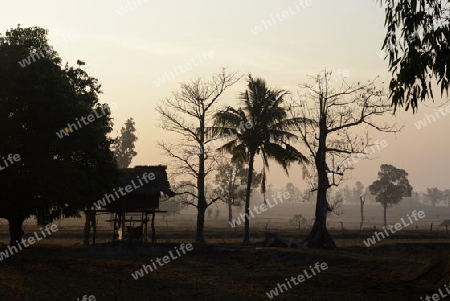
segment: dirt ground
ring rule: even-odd
[[[127,245],[106,243],[111,235],[107,232],[100,232],[99,245],[82,246],[81,228],[61,225],[57,233],[7,258],[0,262],[0,300],[20,301],[25,300],[82,300],[83,296],[95,296],[95,300],[140,300],[271,300],[267,293],[279,286],[284,290],[277,296],[272,296],[272,300],[419,300],[437,293],[440,287],[445,294],[444,285],[450,284],[450,239],[446,232],[409,231],[405,230],[370,247],[365,247],[362,241],[372,235],[374,231],[331,231],[339,248],[333,251],[308,249],[264,248],[241,245],[242,232],[221,228],[207,228],[207,245],[195,245],[192,251],[176,256],[175,247],[179,248],[181,243],[192,243],[193,229],[180,231],[164,230],[159,231],[160,243]],[[151,271],[136,280],[130,275],[148,264],[169,255],[169,250],[177,257]],[[306,236],[308,231],[289,230],[278,232],[285,238],[300,241]],[[305,269],[311,277],[300,283],[293,283],[286,289],[281,285],[293,277],[304,273]],[[328,268],[312,277],[309,266],[314,266],[315,262],[326,263]],[[0,240],[3,250],[7,241],[7,228],[0,227]],[[263,231],[253,231],[252,243],[263,239]],[[25,238],[35,226],[29,225],[25,232]]]

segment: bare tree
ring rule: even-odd
[[[205,177],[214,169],[215,163],[214,157],[206,150],[204,146],[216,138],[208,139],[206,133],[209,124],[213,113],[214,106],[224,91],[238,81],[241,78],[235,73],[228,73],[224,67],[223,69],[209,81],[198,78],[186,83],[181,83],[179,91],[172,93],[171,97],[166,98],[155,108],[161,117],[161,127],[166,130],[178,134],[181,138],[178,143],[170,143],[160,142],[158,144],[168,156],[177,162],[175,176],[183,175],[194,180],[189,185],[195,188],[195,193],[186,190],[185,193],[191,195],[194,200],[188,203],[198,209],[197,221],[196,243],[204,243],[203,228],[204,230],[204,216],[207,208],[220,198],[214,198],[208,203],[205,196]]]
[[[351,160],[367,158],[370,154],[368,148],[372,148],[377,145],[371,142],[368,131],[372,129],[383,132],[396,132],[400,130],[397,124],[377,123],[374,118],[392,112],[392,107],[383,91],[377,87],[376,79],[363,84],[348,84],[343,80],[339,83],[333,82],[332,73],[325,70],[313,78],[315,83],[301,85],[305,97],[298,103],[291,104],[290,109],[295,121],[295,130],[299,132],[299,136],[308,151],[314,167],[309,173],[309,178],[312,191],[317,191],[317,195],[314,226],[305,241],[310,247],[327,248],[335,248],[336,246],[326,227],[327,213],[334,208],[327,202],[327,190],[333,186],[337,186],[344,178],[344,172],[353,168]]]

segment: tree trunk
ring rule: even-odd
[[[315,164],[318,176],[317,197],[315,215],[315,221],[310,233],[303,243],[309,244],[306,246],[314,248],[335,249],[336,247],[335,243],[328,231],[326,225],[327,215],[329,207],[327,200],[327,191],[329,187],[328,173],[328,169],[326,161],[326,149],[327,128],[326,113],[321,112],[321,116],[319,122],[319,143],[315,157]],[[324,102],[323,96],[320,96],[320,101]]]
[[[197,224],[196,239],[196,243],[205,243],[204,234],[203,235],[204,226],[204,222],[205,214],[207,207],[206,201],[205,200],[203,196],[203,201],[198,200],[200,201],[197,207],[198,214],[197,215]]]
[[[156,237],[155,222],[154,224],[155,220],[155,209],[153,206],[152,214],[151,227],[152,235],[151,239],[152,243],[156,243]]]
[[[361,213],[361,217],[360,230],[364,229],[363,228],[364,218],[364,208],[365,198],[364,196],[364,200],[362,196],[360,196],[360,201],[361,209],[360,207]]]
[[[229,224],[231,227],[231,224],[230,224],[232,221],[232,200],[229,200],[228,203],[228,216]]]
[[[252,180],[254,159],[255,153],[250,151],[249,156],[249,165],[247,183],[246,191],[245,208],[245,218],[244,237],[243,244],[249,244],[249,218],[250,214],[249,210],[250,204],[250,197]]]
[[[205,243],[203,231],[204,231],[204,222],[205,212],[208,206],[206,201],[204,185],[205,183],[205,155],[203,151],[199,155],[199,165],[197,181],[198,195],[198,201],[197,208],[198,212],[197,217],[196,242],[197,243]],[[200,119],[200,147],[204,147],[205,137],[205,126],[204,115]]]
[[[9,218],[8,220],[9,224],[9,228],[10,240],[9,245],[13,246],[18,244],[18,242],[21,242],[23,231],[22,226],[24,219],[20,218]]]
[[[387,221],[386,217],[387,205],[384,205],[384,227],[387,227]]]
[[[84,245],[89,245],[90,239],[90,224],[91,216],[90,218],[91,211],[92,210],[88,209],[84,211],[85,215],[85,220],[84,231]]]
[[[303,243],[308,242],[308,247],[314,248],[335,249],[336,247],[335,243],[333,239],[329,233],[326,227],[326,221],[328,209],[328,203],[326,197],[326,190],[324,191],[319,190],[317,196],[316,208],[315,217],[315,221],[312,229],[310,233]]]
[[[93,217],[92,221],[93,233],[93,238],[92,242],[94,246],[95,245],[97,228],[96,211],[97,210],[93,209],[92,214],[93,214],[92,219]]]

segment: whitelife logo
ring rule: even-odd
[[[384,232],[374,232],[374,235],[363,242],[366,246],[367,247],[369,247],[377,242],[375,238],[377,238],[379,242],[382,239],[384,239],[390,235],[383,225]],[[425,215],[424,211],[415,212],[417,211],[415,210],[414,210],[411,215],[415,220],[415,221],[419,221],[417,217],[421,218],[425,217]],[[396,223],[394,226],[395,230],[393,230],[391,225],[388,226],[388,228],[392,234],[396,233],[396,231],[400,231],[403,228],[401,223]],[[402,222],[404,227],[406,227],[412,224],[413,222],[409,214],[407,214],[410,224],[406,223],[405,224],[405,219],[401,218],[401,222]]]
[[[251,29],[251,32],[255,35],[259,34],[257,33],[261,33],[266,29],[267,29],[288,18],[298,13],[302,10],[312,5],[312,0],[300,0],[296,2],[294,2],[295,9],[294,9],[290,6],[289,5],[288,10],[286,10],[281,13],[276,13],[274,19],[274,15],[270,15],[270,19],[266,20],[262,20],[260,24]]]
[[[426,126],[431,123],[437,121],[435,120],[440,119],[440,114],[439,116],[438,112],[441,113],[441,116],[446,116],[448,112],[449,114],[450,112],[450,105],[448,105],[445,107],[445,111],[444,113],[444,108],[439,108],[437,113],[435,108],[434,111],[434,115],[432,114],[430,115],[426,114],[424,118],[413,124],[415,125],[417,129],[421,129],[421,128]]]
[[[80,120],[81,120],[85,126],[97,119],[107,115],[102,105],[100,109],[103,114],[99,114],[95,109],[92,114],[87,115],[89,116],[84,117],[84,116],[80,118],[80,119],[79,121],[76,117],[75,120],[78,125],[78,126],[74,123],[67,123],[67,127],[66,127],[62,129],[58,132],[56,132],[56,134],[61,140],[64,136],[69,136],[69,133],[71,133],[79,129],[83,126],[80,122]],[[107,105],[105,110],[109,113],[111,113],[111,109],[115,109],[117,104],[113,103],[112,102],[112,106]]]
[[[163,76],[159,77],[158,79],[153,81],[155,85],[159,87],[160,86],[165,83],[173,79],[174,79],[182,73],[186,73],[194,67],[198,66],[205,62],[209,59],[215,57],[215,55],[214,51],[209,50],[211,51],[203,51],[202,54],[197,54],[197,56],[192,58],[191,58],[190,62],[188,62],[183,65],[178,65],[177,67],[173,67],[173,72],[169,71],[169,72],[166,71]]]
[[[439,294],[434,294],[431,296],[420,297],[420,300],[423,301],[439,301],[439,300],[444,298],[448,296],[450,296],[444,293],[443,292],[441,288],[439,289],[438,290]],[[448,294],[450,294],[450,292],[449,287],[445,284],[444,283],[445,290],[446,290]]]
[[[6,160],[3,156],[2,158],[3,162],[3,167],[1,161],[0,163],[0,171],[3,170],[17,162],[19,162],[21,159],[19,154],[9,154]],[[9,165],[8,163],[9,161]]]
[[[376,140],[374,146],[373,144],[370,148],[370,152],[366,147],[363,151],[363,153],[351,154],[350,157],[345,159],[345,160],[338,164],[338,166],[334,169],[329,170],[329,172],[340,174],[341,173],[352,166],[352,161],[351,163],[350,158],[354,163],[358,163],[360,160],[368,158],[375,153],[377,152],[375,151],[381,151],[380,146],[384,148],[388,146],[388,144],[386,140]],[[376,147],[376,149],[373,148]]]
[[[135,189],[137,189],[144,185],[142,181],[144,179],[145,184],[149,184],[148,183],[156,178],[154,173],[144,173],[141,180],[140,176],[137,177],[138,181],[139,181],[140,185],[136,185],[134,181],[135,180],[131,180],[131,185],[127,185],[124,187],[119,187],[117,192],[115,188],[114,189],[114,193],[117,198],[117,199],[121,197],[126,195],[131,192]],[[95,208],[98,210],[107,205],[106,204],[106,203],[110,204],[111,202],[116,200],[116,199],[113,194],[104,194],[105,197],[98,201],[94,203]],[[119,195],[120,192],[120,197]]]
[[[135,1],[129,1],[127,2],[127,6],[123,6],[116,10],[116,11],[119,16],[121,16],[139,7],[144,3],[150,2],[148,1],[150,0],[139,0]]]
[[[26,248],[27,248],[31,245],[47,237],[48,236],[44,233],[44,229],[48,234],[49,236],[57,231],[58,231],[57,225],[53,224],[51,225],[49,224],[44,227],[43,231],[42,228],[38,228],[40,229],[43,236],[44,237],[39,237],[38,233],[34,231],[34,237],[32,236],[27,239],[28,240],[22,239],[19,243],[16,239],[17,246],[8,246],[8,247],[5,251],[1,252],[0,253],[0,261],[2,261],[10,256],[17,253],[22,250],[22,245]],[[19,248],[20,250],[16,249]]]
[[[246,216],[248,220],[251,217],[247,214],[240,213],[240,215],[237,219],[235,218],[230,222],[228,222],[232,228],[235,228],[236,226],[241,224],[241,222],[245,222],[245,218]],[[256,205],[249,212],[252,218],[254,218],[253,210],[258,215],[268,210],[266,204],[262,204],[258,207],[262,211],[258,211],[258,208]],[[284,199],[288,199],[291,197],[290,196],[289,192],[279,192],[278,194],[278,198],[282,204],[284,197]],[[272,195],[275,205],[271,204],[268,199],[266,201],[269,207],[269,208],[273,208],[274,206],[278,204],[277,199]]]
[[[31,65],[32,61],[31,60],[35,61],[45,57],[44,52],[48,55],[51,55],[53,52],[53,50],[45,46],[33,52],[30,52],[28,57],[18,62],[21,67],[24,68],[30,65]],[[79,38],[80,34],[77,32],[73,32],[63,37],[65,44],[69,44],[69,43],[74,41]],[[60,42],[62,41],[58,39],[58,46],[62,46],[65,45]]]
[[[293,276],[288,280],[288,278],[285,278],[286,284],[282,284],[278,283],[276,287],[268,292],[266,292],[266,295],[271,299],[288,290],[288,285],[290,290],[292,287],[290,281],[291,283],[291,280],[294,285],[298,285],[306,280],[311,278],[316,275],[317,270],[317,274],[329,268],[325,262],[319,264],[319,262],[316,262],[314,266],[315,267],[309,266],[312,275],[308,274],[307,270],[303,270],[303,274],[298,275],[297,277]]]
[[[237,132],[233,132],[232,129],[228,129],[229,133],[224,133],[220,136],[215,136],[212,140],[205,144],[204,144],[202,148],[198,148],[197,150],[192,152],[193,155],[199,155],[204,153],[205,152],[212,150],[213,146],[215,148],[220,145],[221,145],[227,141],[231,140],[236,138],[239,130],[243,130],[240,132],[244,132],[247,128],[248,129],[252,128],[252,123],[248,121],[247,122],[241,121],[239,126],[235,131]]]
[[[94,295],[90,295],[89,297],[86,295],[84,295],[82,300],[80,301],[96,301],[96,299]],[[77,298],[77,301],[81,300],[78,298]]]
[[[158,268],[152,258],[151,263],[151,265],[141,265],[144,267],[139,270],[138,270],[133,273],[131,273],[131,276],[136,280],[137,280],[142,277],[149,273],[149,271],[152,272]],[[175,247],[175,250],[178,256],[174,256],[174,255],[171,250],[169,253],[170,257],[167,255],[162,258],[157,257],[155,261],[157,262],[160,267],[164,266],[164,265],[169,263],[172,260],[174,260],[182,256],[181,255],[181,254],[177,247]],[[194,249],[193,248],[192,244],[186,244],[186,247],[184,243],[179,246],[179,248],[183,254],[186,254],[186,251],[191,251]],[[161,259],[162,261],[164,263],[161,263]],[[145,270],[145,275],[144,273]]]

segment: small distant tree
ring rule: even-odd
[[[129,118],[125,123],[125,125],[121,130],[121,135],[115,139],[113,147],[113,151],[116,158],[117,162],[119,168],[127,168],[130,164],[133,157],[137,155],[137,152],[135,152],[135,144],[134,144],[137,139],[136,135],[134,134],[136,130],[135,125],[133,118]]]
[[[244,168],[243,163],[223,162],[218,165],[215,180],[217,186],[214,190],[214,195],[220,196],[222,201],[228,206],[228,222],[232,222],[233,216],[231,207],[236,206],[240,207],[245,199],[248,174],[248,168]],[[262,174],[260,173],[253,172],[253,179],[251,187],[253,189],[260,185],[261,182]]]
[[[436,187],[432,188],[427,188],[426,197],[429,202],[433,207],[440,203],[440,202],[444,201],[444,193]]]
[[[444,202],[445,202],[447,207],[449,206],[450,196],[450,189],[445,189],[443,192]]]
[[[302,197],[299,188],[295,187],[293,183],[291,182],[290,182],[286,184],[286,189],[288,193],[289,191],[290,196],[289,200],[289,204],[291,200],[298,201],[300,201],[301,197]]]
[[[292,223],[298,224],[299,231],[301,227],[301,226],[306,224],[308,221],[308,219],[302,216],[304,215],[300,214],[296,214],[289,220],[291,224]]]
[[[398,169],[392,165],[388,164],[382,164],[378,173],[378,180],[374,181],[369,187],[371,194],[376,195],[376,202],[381,203],[384,209],[384,226],[387,227],[386,214],[387,208],[399,203],[403,197],[410,197],[413,189],[408,180],[406,171],[402,169]]]

